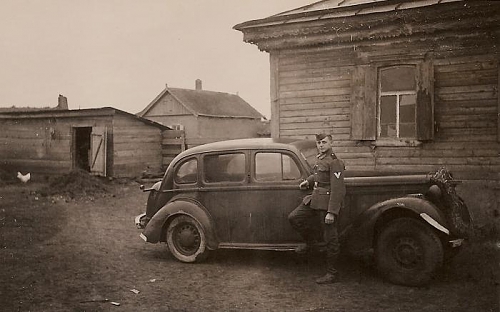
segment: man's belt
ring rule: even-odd
[[[330,187],[330,183],[320,182],[315,182],[314,185],[314,187],[318,187],[325,188],[329,189]]]

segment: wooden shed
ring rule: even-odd
[[[244,138],[259,137],[265,130],[265,124],[261,121],[266,118],[238,95],[212,91],[202,90],[202,82],[198,79],[195,83],[195,89],[172,88],[167,86],[157,97],[137,115],[185,132],[185,140],[188,148],[198,145],[221,140]]]
[[[45,174],[62,174],[78,168],[88,171],[95,175],[110,177],[138,177],[144,170],[158,172],[162,166],[162,157],[161,152],[162,132],[170,128],[157,123],[111,107],[104,108],[73,110],[37,110],[4,112],[0,113],[0,166],[18,171]]]
[[[273,137],[313,138],[314,134],[320,132],[331,133],[335,141],[335,150],[351,171],[392,172],[429,172],[443,166],[449,168],[457,178],[465,180],[459,189],[478,218],[494,220],[500,213],[500,91],[500,1],[426,0],[324,0],[263,19],[245,22],[234,27],[244,33],[244,40],[270,53],[271,96],[271,133]]]

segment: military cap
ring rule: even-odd
[[[316,135],[316,141],[320,141],[327,137],[331,139],[332,138],[331,135],[323,133],[319,133],[317,134]]]

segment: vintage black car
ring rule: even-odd
[[[263,138],[216,142],[188,149],[177,156],[168,167],[162,180],[144,191],[150,192],[145,213],[135,217],[136,226],[144,229],[140,236],[148,243],[166,242],[172,255],[182,262],[196,262],[204,260],[210,251],[221,248],[230,248],[290,251],[302,243],[300,237],[291,227],[287,217],[309,191],[299,189],[299,183],[309,175],[311,170],[310,162],[316,154],[315,142]],[[346,171],[347,196],[338,220],[343,250],[355,255],[372,254],[378,270],[391,282],[408,285],[421,285],[427,283],[447,258],[452,256],[467,236],[471,221],[467,207],[454,191],[455,182],[446,170],[442,169],[432,174],[410,174],[406,175],[374,174]]]

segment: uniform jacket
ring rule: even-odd
[[[325,153],[317,155],[316,163],[313,168],[313,172],[307,179],[309,187],[314,189],[312,195],[304,198],[304,204],[309,204],[312,209],[325,210],[338,216],[346,193],[346,189],[344,183],[344,178],[345,164],[330,150]]]

